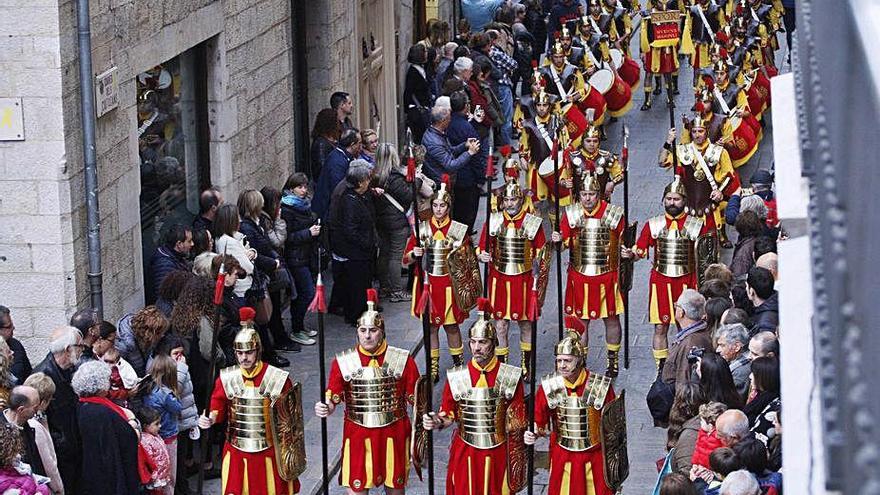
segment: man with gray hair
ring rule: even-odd
[[[445,80],[441,88],[442,95],[451,95],[457,91],[465,91],[470,99],[472,96],[468,83],[472,76],[474,63],[472,59],[468,57],[463,56],[456,58],[452,68],[452,76]]]
[[[456,146],[451,145],[446,133],[451,121],[451,109],[449,108],[435,106],[431,112],[431,125],[423,136],[422,143],[426,150],[423,172],[425,175],[439,184],[443,175],[447,174],[453,177],[460,169],[468,164],[472,156],[476,155],[480,149],[480,143],[478,139],[472,138]]]
[[[778,337],[773,332],[767,331],[763,331],[752,336],[748,344],[749,355],[752,360],[762,357],[779,357],[779,346]]]
[[[79,400],[71,385],[71,381],[75,367],[79,363],[82,352],[82,336],[77,328],[69,326],[61,326],[51,332],[48,343],[49,352],[45,359],[34,368],[34,372],[41,372],[51,378],[56,388],[56,392],[46,411],[49,428],[56,451],[59,471],[66,491],[70,493],[77,493],[82,461],[81,444],[77,420],[77,408]]]
[[[716,330],[716,352],[728,362],[734,383],[743,400],[747,398],[749,386],[749,378],[751,371],[751,360],[748,353],[749,333],[746,327],[739,323],[723,325]]]
[[[754,475],[748,471],[744,470],[738,470],[730,473],[723,481],[720,488],[720,495],[761,495],[760,487]]]
[[[454,60],[454,53],[457,47],[458,49],[458,44],[454,42],[448,42],[440,49],[441,58],[436,70],[435,83],[437,88],[442,88],[444,84],[448,69]]]
[[[662,369],[661,376],[663,381],[673,386],[677,383],[684,383],[692,378],[693,369],[688,357],[692,349],[712,349],[712,344],[705,320],[705,299],[698,291],[691,289],[684,289],[674,305],[674,314],[675,320],[678,324],[678,330],[669,345],[669,356]]]
[[[731,447],[746,438],[752,435],[748,418],[741,410],[735,409],[729,409],[721,414],[716,420],[715,425],[717,432],[717,437],[725,447]]]
[[[39,393],[31,386],[16,386],[11,391],[7,407],[0,416],[0,425],[6,424],[12,426],[18,431],[23,446],[22,461],[30,466],[33,473],[45,476],[46,472],[40,456],[36,441],[36,435],[34,429],[28,424],[28,420],[34,416],[40,403]]]

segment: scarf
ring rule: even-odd
[[[288,191],[285,191],[283,197],[282,195],[281,203],[285,205],[290,206],[298,210],[303,211],[311,209],[311,199],[308,197],[301,198],[298,196]]]
[[[121,407],[105,397],[82,397],[78,400],[82,403],[89,403],[93,404],[102,405],[112,410],[120,416],[124,421],[128,422],[128,418],[127,416]]]

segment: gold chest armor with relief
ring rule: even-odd
[[[595,373],[590,373],[582,396],[569,395],[563,376],[555,372],[542,378],[542,384],[550,409],[556,411],[554,427],[559,445],[569,451],[584,451],[600,442],[600,435],[599,424],[601,417],[601,411],[612,380],[606,376]]]
[[[514,395],[522,373],[521,368],[498,362],[499,369],[494,386],[489,388],[476,387],[471,384],[470,374],[467,365],[453,367],[448,373],[448,381],[452,394],[458,405],[459,434],[463,441],[472,446],[483,449],[493,448],[504,442],[507,437],[506,425],[507,409]]]
[[[532,270],[532,264],[534,256],[533,241],[537,232],[541,227],[541,218],[527,213],[524,218],[520,228],[516,228],[506,222],[502,212],[495,212],[490,217],[489,233],[494,239],[492,254],[492,262],[495,269],[506,275],[518,275]]]
[[[422,221],[420,227],[421,240],[420,244],[425,250],[429,275],[438,276],[446,275],[449,273],[448,269],[447,258],[450,252],[460,246],[462,241],[467,234],[467,225],[452,220],[444,239],[435,239],[433,236],[433,230],[429,221]]]
[[[680,230],[667,229],[664,216],[658,216],[649,220],[649,225],[652,237],[657,241],[653,266],[656,271],[669,277],[679,277],[693,273],[696,268],[695,244],[702,227],[702,220],[693,216],[688,216]]]
[[[379,367],[362,366],[357,349],[353,348],[337,354],[336,358],[344,380],[350,384],[350,389],[345,398],[346,405],[345,417],[358,425],[370,428],[376,428],[388,425],[406,416],[404,397],[397,395],[397,383],[404,371],[409,353],[403,349],[387,346],[383,364]]]
[[[578,235],[572,238],[571,243],[570,259],[572,267],[579,273],[589,276],[594,276],[617,270],[619,263],[619,249],[620,237],[615,229],[623,216],[623,208],[608,204],[601,218],[589,218],[584,215],[583,207],[578,203],[565,208],[570,227],[579,229]]]
[[[271,403],[280,396],[289,372],[264,364],[267,368],[259,387],[247,386],[239,366],[228,367],[220,371],[221,383],[230,402],[230,411],[228,421],[228,434],[231,445],[241,451],[251,453],[263,451],[271,446],[271,438],[269,418],[269,411]]]

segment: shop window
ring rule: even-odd
[[[199,45],[137,76],[136,80],[137,88],[138,135],[141,183],[140,208],[146,301],[152,302],[155,288],[151,287],[150,259],[170,226],[179,223],[189,226],[198,213],[200,192],[210,186],[210,175],[207,128],[206,62],[204,46]]]

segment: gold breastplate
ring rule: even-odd
[[[576,271],[586,276],[594,276],[617,270],[619,263],[620,240],[616,228],[622,216],[622,209],[612,205],[608,205],[602,218],[588,218],[582,215],[575,218],[576,222],[574,226],[578,228],[578,235],[572,238],[571,253],[571,264]],[[567,207],[567,217],[572,218],[568,213],[580,209],[581,213],[583,209],[579,204]]]
[[[590,373],[583,396],[569,395],[563,377],[558,374],[547,375],[542,380],[542,385],[550,408],[555,410],[554,428],[556,432],[558,444],[567,450],[574,451],[584,451],[600,442],[600,429],[601,409],[611,384],[610,378],[596,373]]]
[[[656,271],[668,277],[680,277],[693,273],[696,268],[695,243],[702,226],[701,221],[695,217],[689,216],[680,230],[669,230],[665,224],[665,217],[653,217],[649,222],[652,234],[656,241],[656,247],[653,266]]]
[[[228,423],[228,432],[230,444],[239,450],[251,453],[263,451],[271,446],[271,435],[268,421],[271,399],[279,397],[287,379],[288,372],[269,366],[264,375],[260,387],[246,386],[239,366],[233,366],[221,370],[220,377],[230,404]]]
[[[494,213],[495,219],[490,219],[490,235],[495,236],[492,255],[492,262],[495,269],[506,275],[517,275],[531,271],[534,254],[533,241],[538,230],[541,226],[541,221],[539,217],[527,214],[519,229],[510,224],[505,224],[502,219],[502,213]]]
[[[381,367],[362,366],[357,349],[350,349],[337,355],[337,361],[344,380],[350,383],[350,392],[345,396],[346,408],[346,418],[359,425],[369,428],[376,428],[388,425],[406,416],[404,397],[397,395],[397,382],[401,377],[406,364],[408,355],[407,351],[389,346],[385,353],[385,358]]]
[[[432,234],[433,229],[428,221],[423,221],[420,226],[421,244],[424,248],[427,259],[428,275],[439,276],[446,275],[449,273],[448,269],[447,258],[450,252],[461,244],[462,239],[467,235],[467,225],[452,220],[444,239],[435,239]]]
[[[504,442],[507,438],[506,425],[507,409],[516,389],[521,372],[520,368],[500,363],[495,385],[490,388],[474,387],[471,383],[469,370],[466,365],[453,368],[448,373],[448,381],[454,398],[458,405],[459,434],[463,441],[472,446],[483,449],[493,448]]]

